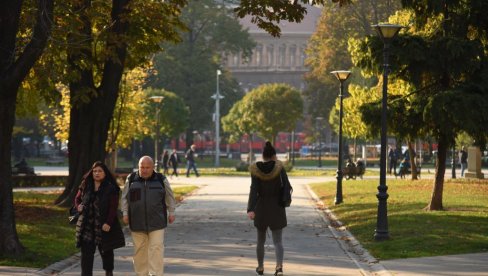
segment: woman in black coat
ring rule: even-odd
[[[97,247],[102,258],[103,268],[108,276],[113,275],[114,263],[114,249],[125,246],[125,239],[119,222],[117,216],[117,210],[119,203],[119,197],[120,189],[116,182],[114,177],[109,170],[106,165],[97,160],[92,167],[84,176],[78,192],[75,198],[75,206],[80,214],[76,228],[76,246],[81,249],[81,260],[82,276],[89,276],[93,275],[93,270],[94,254]]]
[[[266,238],[266,232],[269,227],[271,230],[276,256],[276,262],[275,275],[283,275],[283,257],[284,253],[282,239],[282,229],[287,226],[287,221],[285,207],[280,204],[281,185],[282,181],[288,181],[287,175],[281,162],[276,159],[276,151],[268,140],[263,150],[263,162],[258,162],[250,166],[251,177],[252,181],[249,197],[247,211],[248,217],[254,221],[254,225],[257,229],[257,248],[256,248],[258,264],[255,272],[259,275],[264,275],[264,246]]]

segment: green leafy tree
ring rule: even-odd
[[[160,133],[167,138],[175,138],[186,129],[188,124],[189,112],[188,108],[184,103],[183,99],[178,96],[174,93],[160,89],[151,88],[147,88],[144,90],[146,97],[157,96],[163,96],[164,98],[160,106],[159,120],[160,128]],[[156,127],[156,106],[153,102],[147,102],[144,106],[145,112],[145,120],[143,120],[145,125],[150,127],[150,133],[153,134]]]
[[[488,21],[482,12],[488,7],[487,1],[427,1],[403,0],[403,5],[412,17],[396,18],[397,22],[408,19],[412,23],[402,35],[394,41],[391,48],[392,68],[391,77],[401,79],[412,84],[414,91],[411,98],[404,102],[412,106],[409,112],[413,114],[410,118],[415,118],[417,112],[422,119],[414,123],[420,127],[417,133],[427,133],[438,141],[438,149],[435,180],[431,200],[426,210],[442,210],[443,187],[447,152],[453,145],[457,133],[463,131],[474,137],[478,145],[485,145],[488,122],[488,115],[481,112],[488,104],[488,89],[485,80],[488,75],[486,29]],[[377,37],[367,37],[361,46],[362,50],[355,53],[355,64],[370,72],[379,73],[381,65],[381,43]],[[411,136],[415,135],[415,130],[412,130]]]
[[[242,136],[246,134],[250,137],[251,141],[249,144],[249,162],[252,162],[253,151],[252,144],[252,140],[253,134],[257,132],[257,122],[253,116],[252,111],[247,108],[246,103],[252,101],[253,93],[248,93],[243,99],[235,103],[229,111],[228,114],[222,117],[222,127],[225,133],[229,134],[229,139],[231,142],[235,142],[239,140]]]
[[[251,91],[244,99],[244,107],[251,120],[256,122],[254,126],[256,131],[263,137],[273,142],[273,144],[279,131],[292,131],[295,127],[298,120],[302,117],[303,111],[303,101],[298,90],[286,84],[264,84]]]
[[[158,73],[149,78],[148,86],[167,89],[174,92],[183,99],[190,109],[190,118],[188,127],[186,131],[188,144],[192,143],[192,134],[194,130],[208,129],[212,123],[212,115],[215,106],[214,101],[211,97],[216,91],[216,72],[219,67],[220,59],[228,53],[238,53],[242,51],[244,57],[250,56],[254,43],[250,38],[248,34],[234,17],[229,9],[212,0],[192,1],[183,11],[181,19],[188,27],[188,31],[181,34],[182,42],[176,45],[168,43],[163,44],[164,51],[154,57],[155,68]],[[221,101],[221,114],[226,114],[232,105],[243,96],[243,92],[229,73],[224,71],[219,78],[219,93],[225,97]]]

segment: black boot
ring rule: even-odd
[[[106,271],[105,274],[107,276],[113,276],[113,272],[111,271]]]

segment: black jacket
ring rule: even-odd
[[[249,195],[247,211],[255,211],[254,226],[261,230],[266,230],[268,227],[273,230],[281,229],[287,226],[287,221],[285,208],[279,204],[281,191],[281,179],[286,182],[287,176],[282,163],[279,161],[270,161],[266,162],[258,162],[250,166],[251,177],[252,181]]]
[[[110,211],[111,199],[115,196],[117,203],[114,208],[117,209],[120,189],[116,184],[105,181],[100,187],[97,194],[99,201],[100,222],[102,225],[107,222],[107,217]],[[125,246],[125,238],[117,216],[116,216],[110,226],[110,231],[106,232],[102,230],[102,237],[101,246],[102,250],[111,250]],[[94,200],[93,187],[90,186],[85,190],[80,195],[85,206],[88,205],[88,201]],[[84,228],[84,220],[81,220],[77,231],[82,232]],[[81,247],[81,241],[77,239],[77,247]]]

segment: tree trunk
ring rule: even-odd
[[[71,98],[69,141],[68,145],[69,155],[69,177],[64,191],[56,201],[57,205],[68,206],[72,205],[73,200],[83,176],[95,161],[104,161],[106,156],[106,144],[110,125],[119,92],[119,86],[123,71],[127,51],[127,47],[122,36],[126,34],[128,27],[128,22],[121,19],[128,14],[127,4],[131,0],[113,0],[111,16],[113,24],[109,30],[111,39],[106,43],[106,51],[113,55],[107,55],[103,69],[102,79],[99,88],[95,87],[93,68],[82,64],[90,63],[93,59],[92,54],[92,39],[86,39],[92,37],[90,20],[86,13],[91,5],[90,1],[77,2],[77,7],[82,25],[77,33],[68,34],[68,41],[78,41],[78,43],[71,43],[68,52],[68,62],[70,70],[81,77],[70,82],[70,100]],[[86,97],[91,95],[89,102],[81,102],[77,99]],[[80,46],[79,41],[83,41],[84,45]]]
[[[446,167],[447,151],[449,147],[446,137],[442,136],[438,138],[438,152],[437,156],[436,165],[435,180],[432,194],[430,204],[425,208],[428,210],[443,210],[443,190],[444,178]]]
[[[11,165],[12,133],[15,120],[16,100],[18,89],[24,79],[43,52],[52,27],[53,1],[49,0],[39,0],[37,13],[36,24],[33,29],[31,40],[25,45],[17,45],[20,15],[23,1],[13,1],[4,1],[0,13],[0,43],[1,47],[0,58],[0,161],[0,255],[18,255],[24,252],[24,248],[20,242],[17,234],[13,201],[13,185],[11,175]],[[20,49],[24,50],[19,54]]]
[[[410,140],[407,142],[408,146],[409,156],[410,160],[409,161],[411,165],[411,180],[418,180],[417,172],[417,168],[415,160],[415,154],[412,146],[412,142]]]
[[[0,244],[0,254],[15,255],[19,255],[25,250],[19,240],[16,229],[15,216],[14,211],[11,172],[11,140],[14,122],[15,120],[15,105],[16,97],[4,97],[6,93],[5,89],[2,85],[2,92],[0,100],[0,115],[2,119],[0,130],[0,158],[3,162],[0,162]],[[15,88],[7,94],[17,94],[17,88]]]

